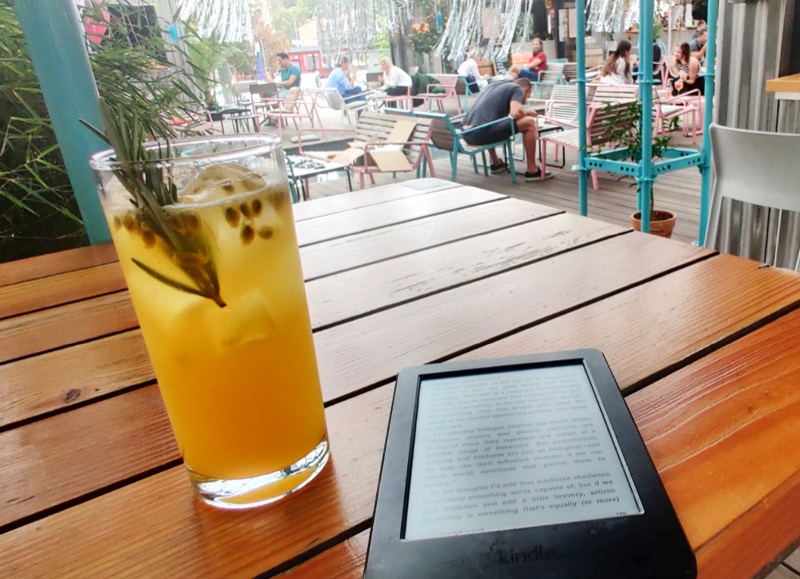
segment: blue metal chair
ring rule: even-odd
[[[466,129],[458,129],[454,123],[455,118],[451,118],[444,114],[432,112],[413,112],[397,110],[397,112],[431,120],[430,140],[437,149],[448,152],[451,163],[451,181],[456,181],[458,153],[470,155],[473,165],[474,172],[478,173],[477,155],[481,155],[485,176],[489,174],[486,156],[486,151],[492,148],[501,147],[511,175],[512,183],[516,183],[516,173],[513,160],[513,144],[516,136],[515,125],[512,118],[508,116],[486,124]],[[507,120],[512,120],[512,129],[511,136],[506,140],[485,145],[470,145],[462,137],[469,133]]]

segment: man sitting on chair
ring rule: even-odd
[[[339,93],[348,103],[357,100],[366,100],[366,96],[362,94],[364,90],[355,84],[355,71],[350,72],[350,63],[348,57],[342,57],[339,65],[331,73],[325,86],[335,88]]]
[[[465,133],[463,137],[468,144],[479,146],[502,142],[511,136],[513,122],[515,132],[522,133],[523,146],[526,154],[527,168],[524,179],[529,182],[540,180],[542,176],[541,171],[536,162],[536,144],[538,140],[537,113],[532,110],[524,109],[523,105],[530,96],[532,88],[530,81],[522,78],[515,81],[509,81],[490,84],[478,97],[464,118],[462,128],[466,129],[490,123],[508,116],[513,117],[483,128]],[[509,167],[498,156],[494,147],[489,150],[492,162],[490,169],[492,174],[504,173]],[[545,178],[551,178],[551,174],[547,173]]]
[[[277,57],[280,67],[280,81],[276,80],[275,83],[278,88],[278,94],[280,99],[285,99],[290,88],[296,87],[300,87],[301,73],[300,68],[292,64],[288,54],[285,52],[277,53]]]

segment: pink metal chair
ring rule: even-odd
[[[431,110],[431,103],[435,101],[440,112],[445,113],[444,106],[444,101],[449,98],[453,98],[456,103],[459,116],[462,112],[459,96],[456,91],[460,76],[452,74],[434,74],[430,76],[438,81],[438,84],[430,84],[425,87],[425,91],[416,95],[416,98],[422,99],[427,106],[428,110]],[[445,89],[441,92],[431,92],[434,87]]]
[[[279,136],[282,138],[283,129],[287,120],[292,119],[296,129],[299,131],[298,120],[308,119],[313,127],[315,126],[315,115],[320,128],[322,128],[322,122],[317,109],[317,103],[318,93],[305,93],[298,87],[294,87],[289,90],[285,99],[279,102],[276,108],[267,110],[263,115],[265,119],[275,119],[278,127]]]

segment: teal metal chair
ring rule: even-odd
[[[451,118],[444,114],[432,112],[422,112],[396,111],[422,118],[431,119],[430,141],[438,149],[448,153],[451,161],[451,181],[456,181],[458,153],[469,155],[472,161],[474,171],[478,173],[477,157],[480,153],[482,160],[484,173],[487,177],[489,173],[486,155],[486,151],[492,148],[501,147],[511,175],[512,183],[516,183],[516,173],[513,160],[513,145],[516,135],[515,126],[511,117],[507,116],[492,122],[467,129],[457,128],[454,122],[460,117]],[[512,134],[507,140],[485,145],[470,145],[462,137],[469,133],[507,120],[512,120]]]

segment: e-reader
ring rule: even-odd
[[[696,578],[696,560],[666,492],[603,354],[595,349],[490,360],[425,365],[404,370],[398,376],[390,418],[365,572],[366,579],[499,577],[508,578]]]

